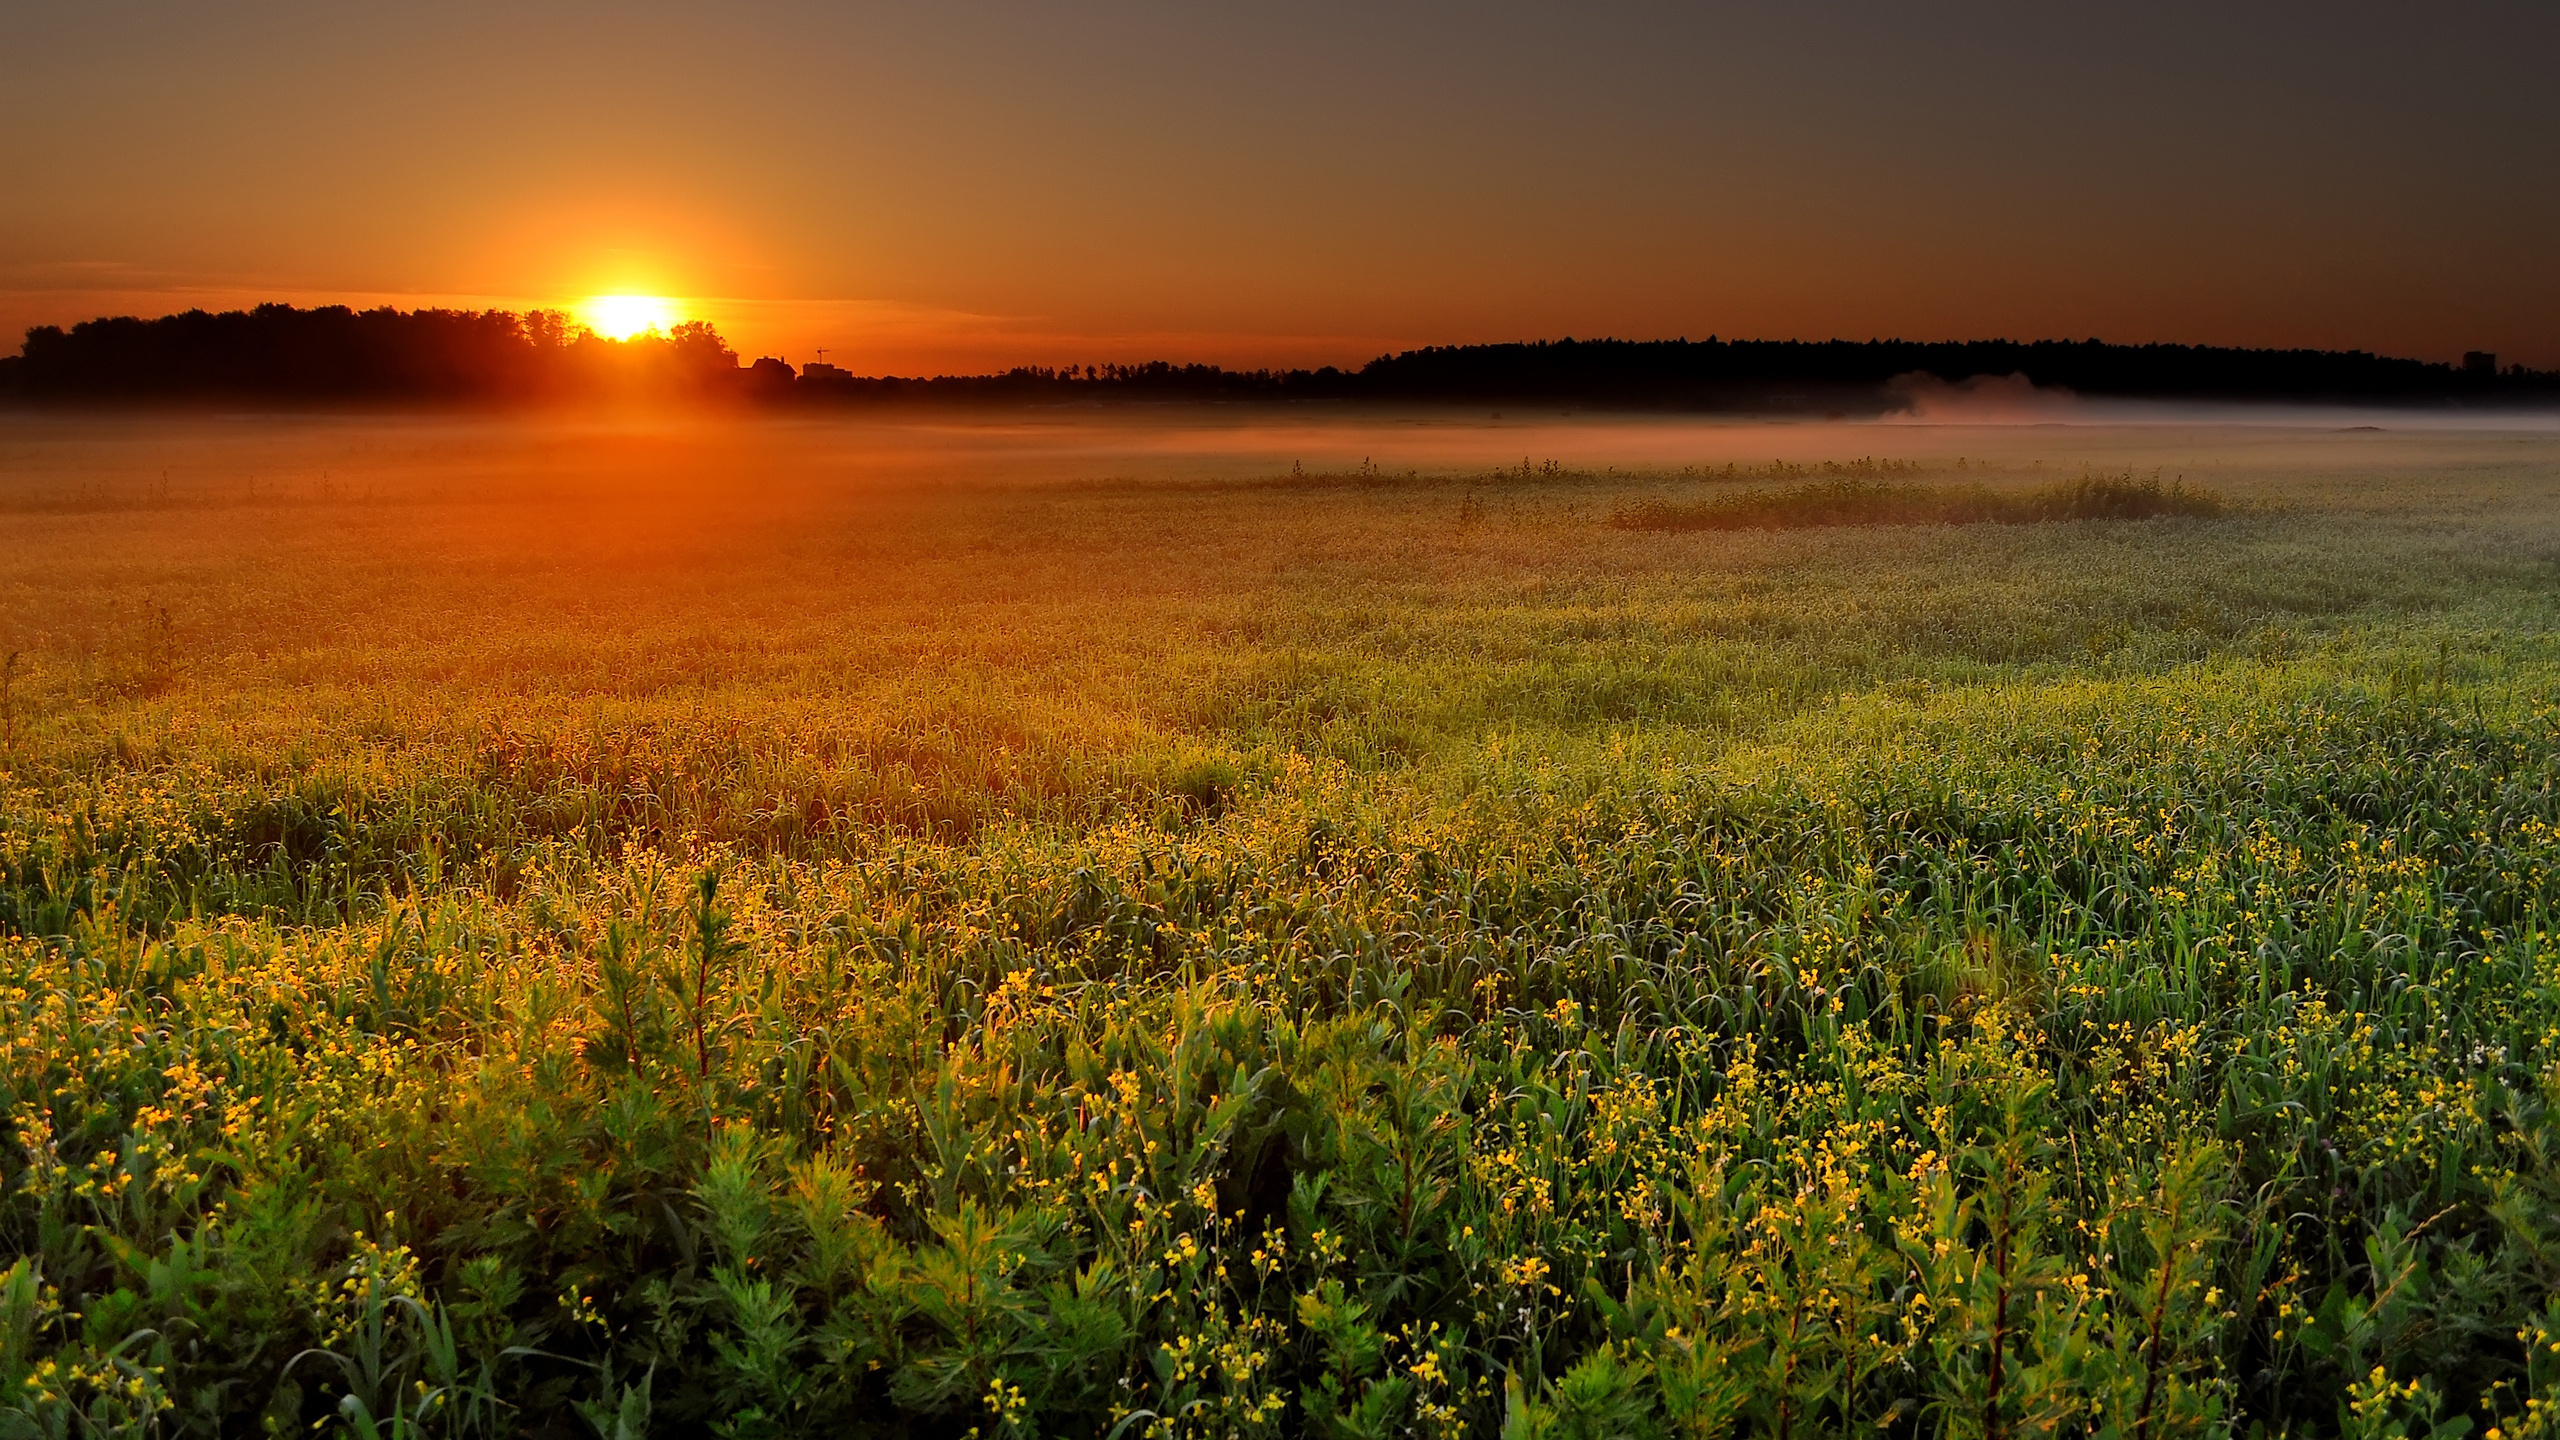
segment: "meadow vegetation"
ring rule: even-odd
[[[2152,518],[1730,529],[1626,525],[1824,483],[2033,498],[2054,472],[2022,437],[1990,472],[1927,455],[1880,476],[1569,469],[1093,479],[1083,460],[954,478],[845,467],[860,433],[775,422],[697,433],[561,434],[356,419],[175,428],[155,447],[66,424],[0,433],[0,710],[0,1434],[1117,1436],[2542,1436],[2560,1428],[2560,957],[2550,931],[2560,880],[2560,442],[2539,436],[2261,446]]]

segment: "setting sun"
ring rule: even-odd
[[[671,328],[677,321],[676,309],[672,301],[662,297],[639,295],[605,295],[591,298],[579,307],[580,320],[598,334],[614,340],[625,340],[639,334]]]

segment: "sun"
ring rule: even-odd
[[[600,336],[619,341],[647,332],[668,330],[677,322],[677,311],[673,302],[666,297],[620,294],[591,297],[578,307],[580,320]]]

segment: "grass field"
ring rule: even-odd
[[[2560,433],[2147,426],[2112,429],[1240,421],[1228,415],[1034,426],[0,417],[0,1112],[0,1434],[1388,1436],[2537,1436],[2560,1430],[2560,958],[2549,935],[2560,887]],[[2031,496],[2089,475],[2184,486],[2193,514],[2035,523],[1795,525],[1811,487]],[[1627,516],[1732,513],[1778,516],[1747,527],[1629,526]]]

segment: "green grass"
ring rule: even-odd
[[[1020,459],[949,478],[845,459],[864,434],[821,427],[566,435],[446,422],[328,421],[123,437],[26,429],[0,449],[9,723],[0,841],[0,1432],[1056,1435],[2441,1435],[2444,1416],[2534,1435],[2527,1402],[2559,1398],[2560,1126],[2546,1099],[2559,1054],[2559,445],[2504,437],[2267,444],[2204,472],[2221,514],[2023,525],[1624,529],[1610,517],[1828,473],[1429,469],[1351,484],[1197,461],[1118,481]],[[1929,456],[1847,479],[2037,496],[2063,440],[2021,435],[1988,467]],[[2207,433],[2116,442],[2097,472],[2243,449],[2258,442]]]

